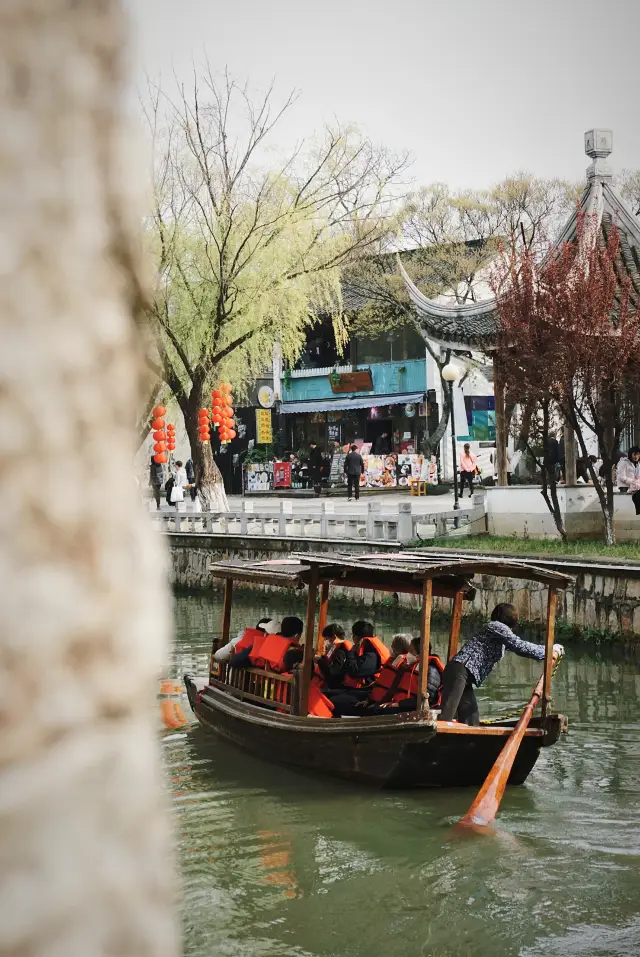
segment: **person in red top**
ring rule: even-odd
[[[460,496],[463,497],[465,483],[468,483],[471,497],[473,496],[473,479],[477,470],[477,463],[476,456],[471,452],[469,443],[464,444],[463,452],[460,458]]]

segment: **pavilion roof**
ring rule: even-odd
[[[621,273],[626,272],[631,278],[635,295],[640,297],[640,223],[627,207],[614,186],[611,170],[605,161],[611,150],[612,133],[607,130],[592,130],[585,134],[585,150],[593,161],[587,172],[587,182],[580,201],[580,210],[588,215],[595,214],[605,241],[614,223],[618,229],[620,238],[619,266]],[[497,307],[495,298],[463,305],[443,304],[424,295],[410,278],[400,260],[398,265],[425,336],[443,347],[489,351],[495,347],[498,331]],[[556,248],[567,242],[573,242],[577,236],[578,214],[577,208],[569,218],[555,243]]]

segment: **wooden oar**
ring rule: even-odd
[[[542,675],[535,688],[532,695],[519,720],[491,769],[472,805],[457,826],[481,829],[489,826],[494,820],[504,793],[510,773],[521,743],[534,711],[543,693],[544,675]]]

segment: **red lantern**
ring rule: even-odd
[[[212,405],[214,405],[218,402],[219,402],[221,398],[221,394],[219,390],[218,391],[217,389],[212,391],[211,395],[212,399]]]
[[[235,430],[233,429],[231,429],[229,433],[230,440],[231,439],[235,439],[237,434]]]
[[[154,448],[154,452],[158,454],[163,453],[166,451],[166,444],[163,442],[156,442],[153,447]]]
[[[158,418],[154,418],[151,424],[151,428],[155,431],[165,429],[165,419],[160,417],[156,417]]]
[[[160,418],[166,415],[166,409],[163,405],[158,405],[153,409],[152,414],[153,418]]]
[[[153,432],[153,437],[154,441],[158,442],[159,441],[163,441],[165,438],[165,432],[162,430],[157,430]]]

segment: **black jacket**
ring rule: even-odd
[[[324,655],[319,658],[317,663],[325,684],[328,688],[336,688],[342,686],[346,672],[346,663],[347,653],[346,649],[342,647],[337,647],[329,659]]]
[[[358,655],[354,648],[346,652],[346,671],[349,676],[355,678],[360,678],[373,681],[381,666],[380,658],[376,651],[372,649],[369,644],[369,650],[365,651],[362,655]]]
[[[348,475],[360,476],[365,471],[364,462],[361,455],[357,452],[349,452],[346,456],[344,464],[344,472]]]

